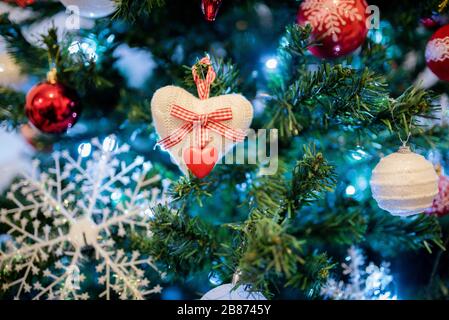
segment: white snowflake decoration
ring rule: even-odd
[[[389,263],[382,262],[380,267],[371,262],[364,270],[365,259],[360,249],[352,247],[348,251],[348,256],[346,257],[347,263],[342,263],[343,275],[349,276],[349,282],[344,284],[343,280],[339,282],[331,278],[321,290],[321,294],[326,298],[337,300],[396,300],[397,296],[391,293],[388,289],[393,283],[393,278],[390,274]]]
[[[346,25],[346,19],[350,19],[352,21],[362,21],[363,17],[356,6],[356,0],[305,0],[301,5],[302,10],[304,10],[304,14],[307,19],[315,30],[322,32],[324,29],[323,37],[331,36],[333,41],[337,42],[341,33],[341,27]]]
[[[153,206],[162,202],[166,202],[165,193],[168,183],[159,176],[149,174],[152,165],[139,156],[129,164],[117,157],[130,151],[128,145],[117,146],[114,139],[107,138],[102,145],[97,138],[92,141],[88,149],[93,148],[92,157],[88,158],[86,152],[81,152],[76,161],[68,152],[53,153],[54,167],[47,173],[39,173],[39,161],[34,162],[31,174],[24,174],[24,179],[14,184],[7,196],[17,207],[13,209],[0,209],[0,223],[9,227],[8,238],[0,244],[0,269],[17,272],[18,278],[9,283],[3,283],[0,288],[4,290],[14,290],[15,299],[27,298],[40,299],[92,299],[82,288],[87,276],[82,271],[89,259],[94,258],[96,275],[94,280],[100,289],[99,298],[142,299],[153,293],[160,293],[162,289],[160,285],[152,285],[146,275],[154,270],[157,276],[165,276],[158,269],[151,257],[141,255],[138,251],[128,252],[123,249],[116,249],[119,245],[116,240],[123,239],[133,231],[145,233],[151,237],[148,220],[151,216]],[[163,185],[162,191],[153,185],[159,182]],[[42,270],[42,265],[48,265],[50,261],[56,261]],[[91,255],[85,253],[90,250]]]

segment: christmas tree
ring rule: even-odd
[[[445,299],[449,297],[448,247],[449,237],[449,184],[444,172],[449,162],[448,132],[449,8],[448,0],[411,1],[353,0],[212,0],[178,1],[150,0],[30,0],[0,1],[0,299],[354,299]]]

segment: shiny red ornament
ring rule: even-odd
[[[201,7],[206,20],[211,22],[215,20],[217,16],[219,8],[220,8],[222,1],[223,0],[201,0]]]
[[[439,182],[438,186],[439,192],[433,202],[432,207],[426,210],[426,213],[432,215],[436,215],[439,217],[445,216],[445,215],[449,214],[449,178],[445,176],[441,175],[439,178]]]
[[[431,29],[436,27],[440,24],[432,17],[426,17],[428,18],[424,18],[420,19],[421,24],[426,28]]]
[[[198,179],[202,179],[208,175],[213,169],[215,165],[218,160],[218,152],[216,148],[212,147],[206,147],[202,149],[198,147],[191,147],[184,150],[183,155],[184,161],[189,169]]]
[[[350,54],[363,44],[366,38],[368,32],[367,21],[368,16],[366,10],[368,5],[365,0],[305,0],[301,3],[297,18],[298,24],[303,25],[311,24],[312,28],[312,38],[320,44],[310,47],[309,50],[314,56],[321,58],[336,58]]]
[[[77,122],[81,112],[81,107],[79,98],[76,92],[58,83],[43,82],[36,85],[27,93],[25,112],[30,122],[41,131],[45,133],[63,133]]]
[[[427,44],[425,55],[426,61],[428,66],[436,76],[437,76],[442,80],[449,81],[449,25],[445,25],[434,33]]]
[[[21,7],[25,7],[29,5],[31,5],[35,3],[35,0],[3,0],[4,2],[9,3],[14,3],[19,6]]]

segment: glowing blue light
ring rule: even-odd
[[[115,39],[115,35],[111,34],[107,39],[108,44],[109,43],[112,43]]]
[[[70,45],[68,49],[69,53],[72,54],[76,54],[80,52],[86,56],[90,60],[97,61],[98,57],[98,56],[96,52],[97,48],[97,44],[93,40],[89,39],[86,39],[81,42],[79,41],[73,41]]]
[[[78,52],[79,52],[80,49],[79,42],[75,41],[73,42],[72,42],[68,48],[68,50],[70,54],[74,54]]]
[[[174,287],[170,287],[168,288],[164,288],[163,292],[162,292],[161,296],[163,300],[180,300],[184,299],[184,298],[183,294],[179,288]]]
[[[151,162],[145,162],[144,161],[143,166],[144,171],[148,172],[149,171],[153,168],[153,166]]]
[[[356,190],[354,186],[351,185],[347,186],[345,193],[346,191],[346,195],[351,196],[355,194],[356,192]]]
[[[216,272],[210,272],[209,275],[209,281],[212,285],[217,286],[221,284],[222,282],[222,281],[219,276]]]
[[[374,42],[378,44],[382,43],[383,37],[382,33],[380,32],[376,32],[374,36]]]
[[[367,153],[363,150],[360,148],[358,148],[358,149],[352,152],[351,155],[354,160],[359,161],[366,157]]]
[[[378,299],[381,300],[398,300],[398,299],[397,295],[393,295],[392,293],[387,291],[388,292],[386,292],[382,294],[380,294]]]
[[[122,196],[122,193],[120,191],[116,191],[111,194],[111,199],[114,201],[119,201]]]
[[[273,70],[277,68],[278,64],[278,60],[275,58],[272,58],[268,59],[265,63],[266,68],[270,70]]]
[[[359,176],[357,179],[357,185],[359,190],[365,190],[368,186],[368,182],[365,176]]]
[[[83,143],[79,145],[78,150],[79,155],[84,158],[89,156],[91,153],[92,147],[90,143]]]
[[[103,151],[108,152],[112,152],[116,147],[117,146],[115,137],[111,135],[105,138],[102,145]]]

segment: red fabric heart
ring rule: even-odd
[[[191,147],[184,150],[183,155],[184,161],[189,169],[197,178],[201,179],[207,176],[213,169],[218,159],[218,153],[216,148],[212,147],[207,147],[202,149],[197,147]]]

